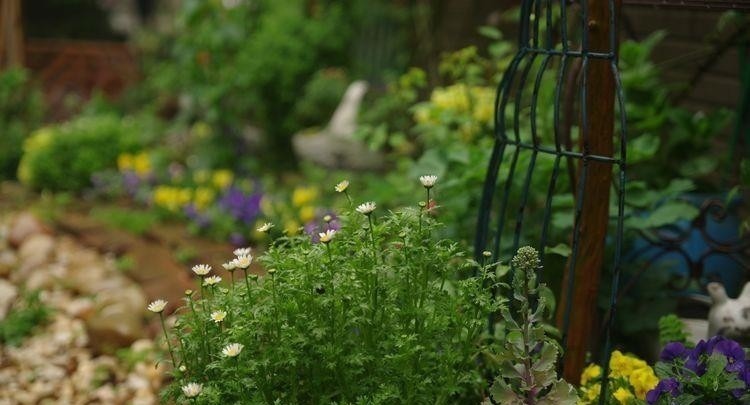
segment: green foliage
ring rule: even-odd
[[[293,114],[296,126],[300,128],[305,128],[325,125],[329,120],[338,105],[348,86],[348,79],[346,73],[341,69],[328,68],[318,71],[305,86],[304,92],[294,106]]]
[[[142,141],[144,125],[139,119],[123,119],[114,115],[93,115],[79,117],[69,122],[40,129],[33,133],[24,143],[23,154],[18,171],[18,178],[25,184],[34,188],[56,191],[79,191],[90,185],[92,174],[115,167],[119,153],[136,148]]]
[[[152,211],[139,211],[121,208],[111,207],[98,207],[91,210],[90,216],[105,223],[109,226],[129,232],[136,235],[142,235],[149,231],[159,221],[159,217],[157,213]]]
[[[512,306],[516,311],[515,317],[509,308],[503,308],[502,313],[506,326],[506,340],[504,348],[499,355],[501,363],[501,374],[496,378],[491,390],[492,399],[500,404],[521,404],[575,405],[578,399],[575,388],[557,376],[557,364],[560,353],[560,348],[557,342],[547,336],[546,330],[542,323],[546,309],[546,297],[540,294],[540,287],[537,282],[536,275],[540,268],[539,254],[534,248],[526,246],[520,248],[512,260],[513,274],[511,290],[514,301]]]
[[[718,181],[715,174],[723,162],[708,151],[715,151],[715,138],[731,122],[732,113],[723,109],[695,113],[674,104],[672,98],[674,89],[664,85],[660,78],[661,71],[650,59],[655,47],[665,36],[665,32],[657,31],[641,42],[623,41],[620,48],[620,58],[622,85],[625,92],[630,138],[628,155],[629,163],[634,164],[632,175],[639,179],[647,180],[651,186],[664,186],[674,178],[689,178],[700,182],[703,189],[713,189]]]
[[[688,343],[688,338],[689,336],[685,330],[685,326],[681,319],[676,314],[670,314],[661,317],[658,322],[659,332],[659,342],[661,346],[663,346],[671,342],[679,342],[684,344]]]
[[[187,124],[197,121],[205,122],[222,135],[214,141],[228,147],[230,152],[233,145],[225,139],[239,140],[242,128],[248,121],[263,128],[267,135],[266,143],[271,146],[274,156],[285,163],[292,157],[289,137],[306,122],[297,119],[309,119],[304,106],[300,107],[302,115],[292,114],[303,89],[316,71],[327,66],[338,66],[344,63],[352,21],[346,18],[346,5],[332,2],[322,2],[310,9],[303,0],[243,2],[235,7],[227,8],[220,2],[190,0],[182,3],[176,17],[177,23],[169,37],[159,38],[156,46],[151,46],[152,59],[149,63],[149,86],[162,97],[180,97],[181,101],[178,121]]]
[[[21,300],[14,305],[4,320],[0,321],[0,344],[5,344],[15,346],[21,343],[25,337],[29,335],[39,325],[43,324],[48,318],[50,314],[50,310],[40,301],[39,292],[26,292],[23,296]]]
[[[12,68],[0,72],[0,180],[15,178],[18,164],[21,157],[22,145],[26,136],[40,124],[43,113],[41,93],[30,83],[27,71],[20,69]]]
[[[328,242],[313,243],[309,237],[280,237],[259,260],[269,273],[260,277],[234,270],[231,277],[236,283],[223,287],[202,287],[204,299],[189,295],[173,332],[181,343],[176,349],[178,364],[174,382],[168,387],[166,397],[177,400],[185,397],[180,389],[192,381],[203,385],[197,403],[242,403],[439,404],[480,402],[485,384],[480,366],[483,353],[490,348],[485,338],[486,314],[498,310],[499,304],[482,284],[487,277],[460,277],[476,270],[490,277],[453,242],[433,239],[438,225],[421,210],[409,208],[382,215],[376,210],[370,217],[348,209],[339,216],[343,225]],[[235,342],[244,346],[237,357],[222,354],[222,349]],[[227,313],[223,322],[213,322],[209,314],[221,310]]]

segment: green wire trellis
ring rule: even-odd
[[[616,194],[617,213],[614,230],[609,232],[614,248],[612,259],[613,276],[608,314],[603,323],[600,340],[603,344],[600,359],[604,369],[600,405],[605,402],[611,350],[611,331],[616,308],[622,244],[626,167],[626,119],[623,93],[618,69],[616,11],[615,0],[609,0],[609,48],[607,52],[591,51],[588,29],[589,13],[587,0],[580,3],[580,45],[573,48],[568,30],[570,6],[565,0],[523,0],[521,6],[518,51],[499,84],[495,105],[495,143],[491,154],[481,199],[475,243],[475,253],[479,261],[483,251],[490,250],[496,259],[506,263],[519,246],[524,225],[528,225],[530,185],[538,159],[545,155],[554,159],[545,199],[538,242],[538,249],[543,264],[550,236],[550,222],[553,211],[553,201],[560,178],[561,166],[573,162],[579,164],[579,178],[575,187],[574,221],[567,270],[567,297],[561,329],[563,348],[567,342],[572,306],[576,265],[580,258],[581,218],[584,213],[584,201],[599,197],[587,193],[585,181],[591,170],[590,162],[608,163],[617,174],[613,177]],[[591,153],[590,147],[591,135],[588,127],[590,106],[587,105],[590,60],[609,61],[615,84],[615,102],[619,110],[619,139],[611,156]],[[565,144],[561,132],[563,87],[571,65],[574,60],[580,60],[580,80],[578,84],[581,147],[577,148]],[[538,132],[538,111],[540,90],[545,73],[556,63],[558,67],[554,93],[552,146],[544,143]],[[523,137],[520,130],[520,111],[529,109],[530,139]],[[517,203],[511,208],[511,197],[514,176],[524,176]],[[512,244],[504,244],[502,237],[508,223],[514,224]],[[531,85],[531,101],[524,104],[524,88]],[[527,154],[526,167],[518,167],[521,154]],[[506,176],[500,180],[500,168],[509,165]],[[539,66],[534,78],[531,74],[533,66]],[[502,192],[496,201],[495,193]],[[489,326],[492,333],[493,318]],[[515,209],[514,219],[511,209]]]

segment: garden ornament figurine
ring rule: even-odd
[[[716,282],[712,282],[708,284],[707,289],[712,301],[712,305],[708,315],[709,327],[709,336],[722,335],[743,342],[750,341],[750,282],[746,283],[740,295],[735,299],[729,298],[723,285]]]
[[[378,169],[383,166],[383,158],[378,152],[371,150],[365,142],[355,137],[355,133],[357,129],[357,119],[362,101],[368,89],[368,84],[364,81],[355,81],[349,85],[341,101],[327,126],[318,132],[304,132],[295,134],[292,140],[295,152],[299,157],[325,167],[334,168],[346,168],[359,170]]]

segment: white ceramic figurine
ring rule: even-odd
[[[716,335],[722,335],[732,339],[744,341],[750,340],[750,282],[746,283],[740,295],[735,299],[729,298],[723,285],[716,282],[710,282],[707,287],[708,292],[712,300],[712,305],[708,315],[709,327],[709,337]]]

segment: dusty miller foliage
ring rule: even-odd
[[[575,388],[557,376],[556,366],[560,353],[559,345],[546,334],[543,319],[547,305],[545,297],[539,294],[540,288],[536,279],[536,272],[540,267],[539,254],[533,247],[520,247],[511,262],[513,270],[512,288],[514,316],[510,308],[503,308],[501,312],[507,327],[506,342],[498,357],[502,359],[500,374],[495,380],[491,390],[491,398],[496,403],[506,405],[575,405],[577,397]]]

